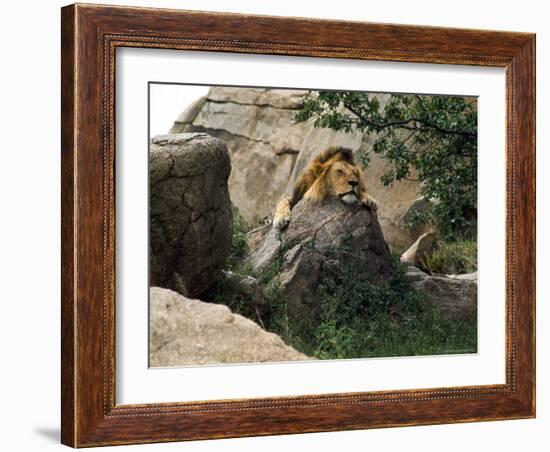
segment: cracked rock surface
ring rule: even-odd
[[[364,271],[364,277],[372,281],[383,281],[390,273],[390,255],[376,213],[362,205],[348,205],[338,200],[329,200],[320,205],[302,199],[292,210],[289,226],[281,232],[269,225],[249,233],[248,240],[250,252],[248,259],[249,264],[258,272],[270,267],[278,259],[276,282],[291,304],[291,312],[300,316],[313,307],[302,306],[305,290],[313,295],[330,268],[339,268],[342,264],[341,260],[360,260]]]
[[[233,363],[250,363],[291,361],[312,359],[284,343],[280,337],[273,333],[268,332],[252,321],[240,315],[232,313],[228,307],[187,298],[167,289],[152,287],[150,291],[150,363],[152,367]]]
[[[150,241],[150,286],[159,286],[172,289],[186,296],[195,297],[207,289],[222,269],[230,248],[232,231],[232,217],[228,186],[231,164],[226,145],[223,141],[203,133],[183,133],[156,136],[151,141],[149,157],[150,189]]]
[[[294,90],[255,88],[212,87],[206,96],[196,101],[179,116],[171,129],[171,133],[188,132],[204,132],[224,140],[227,144],[231,157],[233,169],[229,181],[229,188],[232,201],[247,222],[254,222],[272,214],[277,203],[282,196],[290,194],[296,179],[315,155],[331,146],[344,146],[359,151],[372,151],[373,139],[360,132],[349,133],[314,127],[313,121],[295,122],[295,115],[303,105],[306,90]],[[381,177],[386,171],[386,163],[377,153],[369,152],[370,162],[365,171],[367,190],[379,203],[378,217],[387,242],[396,249],[405,250],[425,231],[420,225],[412,229],[406,221],[414,204],[419,202],[420,182],[405,180],[396,181],[390,186],[385,186],[381,181]],[[387,100],[388,95],[376,95],[383,106]]]
[[[412,266],[408,268],[407,274],[412,281],[414,286],[425,294],[428,303],[430,303],[435,310],[445,317],[452,320],[468,320],[475,319],[477,315],[477,301],[478,291],[477,272],[468,274],[454,275],[430,275],[415,267]]]

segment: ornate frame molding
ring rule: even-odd
[[[73,447],[291,433],[534,417],[535,408],[535,36],[531,34],[287,18],[85,5],[77,4],[62,8],[62,442]],[[288,55],[506,67],[507,142],[506,299],[506,384],[498,385],[202,402],[137,405],[115,405],[115,172],[115,111],[114,98],[116,54],[117,47],[140,47]]]

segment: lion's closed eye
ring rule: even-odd
[[[365,195],[361,182],[362,173],[360,168],[353,162],[353,152],[349,148],[335,147],[328,149],[315,157],[297,180],[291,197],[282,199],[278,204],[274,222],[280,229],[287,225],[290,219],[290,209],[302,198],[319,202],[331,197],[341,200],[346,203],[355,203]]]

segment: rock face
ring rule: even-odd
[[[250,363],[292,361],[312,359],[288,346],[277,335],[267,332],[250,320],[232,312],[226,306],[208,303],[184,297],[170,290],[153,287],[150,292],[150,366],[155,367],[233,363]]]
[[[336,268],[345,260],[354,259],[359,260],[364,267],[364,277],[378,283],[386,278],[390,270],[390,255],[375,212],[361,205],[347,205],[338,200],[330,200],[319,206],[303,199],[292,210],[291,220],[287,229],[280,232],[276,229],[268,226],[252,232],[249,237],[249,247],[251,253],[247,260],[254,270],[258,272],[270,267],[276,262],[277,272],[274,282],[280,286],[281,293],[288,298],[295,313],[304,309],[301,305],[305,291],[313,295],[329,267]]]
[[[345,146],[355,150],[371,150],[373,144],[371,139],[359,133],[345,133],[323,128],[315,128],[312,120],[297,124],[294,119],[297,110],[301,108],[306,91],[271,89],[212,87],[206,98],[200,99],[183,112],[172,127],[171,132],[204,132],[222,139],[227,143],[231,156],[233,170],[228,183],[232,201],[248,223],[272,214],[276,204],[282,196],[291,192],[296,179],[302,172],[313,156],[331,146]],[[388,243],[398,249],[407,249],[423,231],[409,229],[405,221],[410,215],[410,208],[419,201],[420,182],[403,180],[386,187],[379,179],[385,171],[385,164],[378,154],[371,153],[371,160],[365,172],[368,192],[379,202],[379,220]],[[377,95],[382,105],[388,100],[388,95]]]
[[[232,215],[227,182],[231,171],[229,155],[224,141],[199,133],[164,135],[153,138],[150,148],[150,285],[170,288],[186,296],[197,296],[207,289],[222,269],[230,248],[232,232]]]
[[[413,280],[413,285],[424,293],[433,308],[449,319],[464,320],[475,319],[477,315],[477,296],[478,290],[477,277],[477,273],[458,275],[436,276],[431,276],[415,267],[410,267],[407,273],[409,277]]]
[[[426,269],[426,261],[432,254],[437,237],[435,233],[431,232],[428,232],[421,235],[415,242],[400,258],[401,262],[410,264],[422,269]]]

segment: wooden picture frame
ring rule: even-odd
[[[77,447],[358,429],[382,427],[525,418],[535,417],[535,38],[534,34],[288,18],[75,4],[62,8],[62,365],[62,443]],[[502,67],[506,69],[506,383],[501,385],[461,387],[199,402],[180,402],[140,405],[116,405],[115,400],[115,123],[115,50],[119,47],[134,47],[337,58]]]

